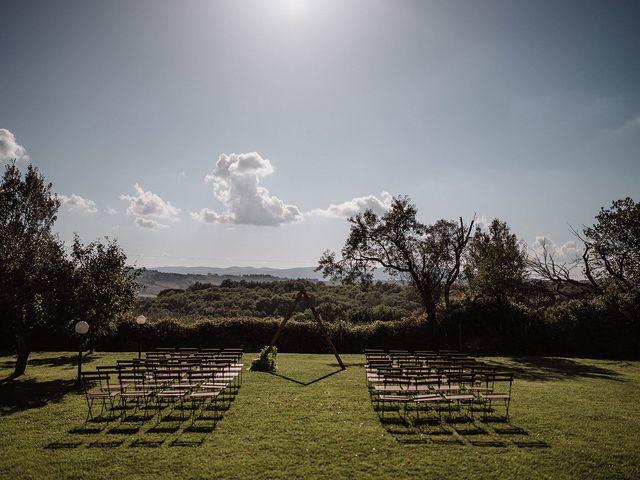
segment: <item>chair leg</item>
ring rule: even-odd
[[[102,402],[102,403],[100,411],[99,416],[103,416],[102,415],[105,409],[106,405],[106,401],[103,397]]]
[[[92,408],[93,400],[88,398],[87,397],[88,408],[88,412],[85,421],[86,424],[89,420],[94,418],[92,412]]]
[[[114,404],[113,399],[112,397],[109,397],[110,407],[110,416],[112,420],[115,420],[117,418],[115,414],[115,408]]]

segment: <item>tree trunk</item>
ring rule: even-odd
[[[429,340],[430,348],[434,349],[438,349],[440,345],[439,336],[439,332],[437,323],[436,304],[430,301],[429,302],[425,302],[425,306],[427,314],[427,319],[429,327]]]
[[[500,350],[503,355],[506,351],[505,345],[504,324],[504,312],[507,311],[506,306],[506,302],[501,295],[497,298],[499,309],[499,332]]]
[[[89,339],[89,343],[88,348],[89,350],[88,355],[90,355],[94,353],[95,339],[95,335],[93,330],[90,326]],[[92,327],[95,322],[92,322],[91,325]],[[82,348],[82,341],[81,343],[81,350]]]
[[[15,367],[14,372],[12,376],[14,378],[18,377],[24,374],[26,370],[28,359],[30,352],[30,345],[27,339],[23,338],[24,339],[18,339],[17,344],[17,358]]]
[[[451,311],[450,290],[451,284],[446,284],[448,285],[445,285],[444,293],[445,309],[445,316],[448,317]]]

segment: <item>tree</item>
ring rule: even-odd
[[[59,306],[63,296],[58,294],[70,283],[63,280],[69,272],[62,244],[52,233],[51,229],[55,221],[60,202],[51,190],[52,184],[45,184],[44,179],[32,165],[28,166],[24,178],[14,162],[6,166],[0,185],[0,305],[6,330],[13,338],[17,359],[13,376],[24,374],[31,349],[32,333],[60,319],[54,317],[53,312],[60,312]]]
[[[553,283],[558,294],[568,297],[596,295],[607,293],[640,296],[640,205],[628,197],[613,202],[609,209],[602,208],[595,218],[596,222],[590,227],[583,226],[582,231],[573,230],[574,235],[582,242],[582,255],[568,261],[558,261],[547,243],[543,244],[541,252],[535,252],[529,262],[529,266],[534,274]]]
[[[471,292],[474,297],[494,300],[500,302],[522,290],[525,281],[528,275],[527,266],[527,253],[525,244],[518,240],[516,235],[511,233],[508,224],[495,218],[489,226],[488,231],[484,233],[478,226],[469,244],[468,253],[464,268],[464,272]]]
[[[504,330],[505,315],[511,310],[506,300],[523,291],[528,274],[527,267],[527,253],[525,244],[518,240],[516,235],[511,233],[508,224],[495,218],[490,224],[487,232],[483,232],[478,226],[474,235],[470,242],[464,268],[464,275],[468,283],[468,289],[474,303],[479,300],[491,302],[498,307],[498,313],[491,319],[497,322],[501,345],[505,345]],[[463,342],[462,337],[463,325],[458,323],[459,343],[462,349]]]
[[[459,222],[440,220],[431,225],[422,224],[416,218],[417,210],[407,197],[395,197],[389,210],[380,217],[370,209],[349,219],[351,226],[349,235],[341,252],[341,258],[337,260],[335,252],[326,251],[322,256],[316,269],[326,277],[348,283],[358,282],[368,284],[372,283],[374,270],[380,267],[391,275],[409,282],[419,292],[431,329],[431,339],[436,347],[439,343],[437,336],[437,307],[444,296],[446,314],[450,309],[450,291],[460,272],[462,255],[470,237],[474,221],[466,227],[461,217]]]
[[[601,208],[600,212],[596,217],[596,222],[593,226],[584,228],[582,240],[585,247],[585,275],[596,290],[602,290],[610,284],[617,290],[627,294],[640,292],[640,203],[635,203],[630,197],[614,201],[609,209]]]
[[[74,284],[76,293],[75,306],[75,320],[83,320],[90,324],[89,337],[89,346],[93,351],[96,339],[112,330],[116,318],[129,310],[133,305],[135,298],[135,294],[139,287],[135,279],[141,273],[132,267],[126,265],[126,256],[115,240],[104,243],[95,241],[83,246],[76,234],[73,244],[71,258],[74,269]]]

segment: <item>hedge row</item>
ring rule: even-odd
[[[158,347],[192,347],[201,348],[221,346],[242,346],[245,351],[257,351],[271,340],[282,320],[274,318],[225,318],[185,323],[174,320],[164,320],[146,323],[142,328],[130,321],[119,322],[115,333],[100,340],[98,348],[110,351],[128,351],[137,350],[139,341],[142,348],[146,350]],[[402,321],[386,322],[379,321],[366,324],[355,324],[344,322],[326,323],[329,334],[337,349],[343,353],[360,353],[365,347],[426,349],[427,328],[425,322],[415,319],[407,319]],[[277,343],[280,352],[293,352],[329,353],[330,349],[316,322],[289,320]]]
[[[621,304],[601,298],[590,301],[570,301],[547,308],[534,310],[515,303],[478,303],[457,309],[443,325],[441,335],[442,347],[453,348],[476,354],[581,356],[608,358],[638,358],[640,354],[640,321],[636,304],[621,309]],[[140,327],[131,320],[120,320],[111,333],[97,340],[97,350],[110,351],[136,351],[140,342],[143,349],[148,350],[158,347],[194,347],[241,346],[247,351],[257,351],[271,340],[281,322],[280,318],[239,317],[235,318],[217,318],[180,321],[173,319],[155,319]],[[329,333],[339,352],[346,353],[359,353],[365,348],[404,348],[412,350],[432,348],[429,337],[430,329],[424,317],[410,317],[402,320],[355,323],[343,321],[326,322]],[[316,323],[311,320],[291,319],[278,341],[278,350],[286,352],[328,353],[330,350]],[[43,331],[31,338],[33,350],[69,350],[77,347],[77,339],[71,335],[71,327],[54,331]],[[0,350],[10,352],[13,346],[9,335],[0,334]]]

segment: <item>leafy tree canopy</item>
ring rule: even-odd
[[[14,377],[25,372],[34,332],[40,333],[56,329],[68,329],[75,320],[88,320],[93,338],[106,330],[117,317],[132,306],[136,287],[134,270],[126,265],[126,256],[114,240],[103,244],[95,241],[83,247],[76,235],[70,259],[66,256],[63,243],[51,232],[61,203],[53,192],[51,183],[47,185],[35,166],[28,165],[24,176],[14,162],[7,165],[0,183],[0,309],[3,313],[0,326],[2,333],[12,336],[17,355]]]
[[[126,255],[115,240],[107,239],[106,243],[94,242],[83,245],[76,234],[73,244],[71,258],[74,269],[74,283],[76,291],[75,312],[75,320],[86,320],[90,326],[90,344],[92,348],[96,338],[113,330],[115,318],[130,310],[134,302],[136,292],[139,287],[135,280],[139,272],[126,264]]]
[[[417,210],[407,197],[395,197],[389,210],[380,217],[370,209],[349,219],[351,226],[349,235],[338,259],[335,253],[327,251],[321,257],[317,268],[324,276],[347,283],[360,282],[366,284],[372,282],[374,268],[382,268],[391,275],[398,276],[412,284],[419,293],[428,317],[434,329],[433,334],[435,338],[436,309],[440,300],[444,295],[445,311],[449,310],[450,291],[460,272],[462,255],[471,234],[473,221],[466,227],[461,218],[459,223],[447,220],[440,220],[430,225],[417,221]]]
[[[526,246],[511,232],[506,222],[494,219],[490,224],[486,232],[477,226],[474,236],[470,241],[467,259],[464,269],[465,276],[468,281],[469,287],[474,297],[482,297],[497,300],[503,300],[521,290],[528,275]]]
[[[66,296],[63,291],[69,282],[65,280],[69,273],[62,244],[51,232],[60,202],[51,190],[52,185],[46,183],[35,167],[29,165],[24,177],[14,162],[6,166],[0,185],[0,308],[3,312],[3,330],[13,337],[18,355],[14,375],[19,375],[24,372],[30,350],[30,339],[32,331],[60,319],[51,313],[62,311],[58,307]]]

